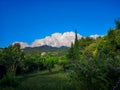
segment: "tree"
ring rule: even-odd
[[[89,41],[88,37],[86,41],[85,37],[80,40],[79,47],[82,52],[84,52],[85,56],[88,58],[86,61],[86,58],[84,58],[73,67],[73,72],[72,70],[71,75],[70,77],[74,80],[72,80],[74,85],[75,84],[77,89],[90,90],[120,90],[120,55],[120,22],[117,22],[116,26],[115,28],[108,31],[107,35],[104,36],[104,37],[96,39],[96,41],[95,42],[91,42],[88,44],[87,44]],[[92,59],[88,60],[89,58],[90,58]],[[82,55],[83,57],[83,54]]]
[[[84,53],[84,57],[86,60],[90,60],[94,58],[95,55],[96,57],[97,51],[97,43],[93,43],[91,44],[85,48]]]
[[[74,61],[79,60],[80,56],[79,58],[80,55],[79,50],[79,43],[77,35],[77,32],[75,32],[75,39],[74,44],[72,43],[67,55],[68,59],[74,60],[76,60]]]
[[[66,71],[69,67],[69,62],[65,56],[61,56],[59,60],[59,64],[61,65],[64,72],[66,72]]]
[[[120,20],[115,20],[116,26],[116,30],[119,31],[120,31]]]
[[[56,57],[47,55],[48,56],[43,57],[46,59],[43,61],[43,63],[47,68],[49,71],[50,72],[52,72],[52,68],[53,68],[55,63],[57,62],[57,58]]]
[[[8,72],[10,72],[14,74],[16,73],[16,70],[19,65],[20,67],[20,62],[23,60],[24,56],[24,52],[20,49],[20,45],[16,43],[17,44],[12,45],[7,47],[2,50],[0,55],[1,59],[0,57],[0,63],[6,67]]]
[[[79,43],[77,35],[77,30],[75,33],[75,40],[74,47],[74,51],[75,55],[74,60],[79,60],[80,59],[79,55],[80,57],[79,48]]]

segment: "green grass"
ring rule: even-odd
[[[52,70],[52,72],[47,71],[49,70],[43,71],[42,71],[30,74],[23,76],[19,76],[18,78],[20,82],[21,82],[19,86],[15,88],[9,87],[3,88],[5,89],[0,89],[1,90],[75,90],[74,86],[71,84],[70,85],[68,74],[68,72],[64,72],[57,68],[57,69]]]
[[[61,73],[57,72],[50,73],[46,72],[41,72],[43,73],[40,72],[38,73],[36,73],[29,76],[29,78],[22,82],[20,86],[19,85],[18,89],[23,90],[73,90],[71,85],[70,85],[67,77],[65,73],[59,72]]]
[[[26,79],[24,79],[24,80],[19,87],[15,89],[22,90],[73,90],[73,86],[69,83],[68,73],[65,73],[61,71],[54,71],[50,73],[51,72],[46,71],[42,71],[42,72],[35,73],[28,75]]]

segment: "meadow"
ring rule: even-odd
[[[56,68],[55,68],[51,71],[53,72],[50,72],[47,70],[42,71],[38,72],[36,72],[22,76],[18,76],[17,79],[18,79],[20,84],[16,87],[15,88],[11,87],[7,87],[3,89],[0,90],[74,90],[75,88],[70,81],[69,75],[68,75],[69,73],[68,72],[64,72],[58,67]]]

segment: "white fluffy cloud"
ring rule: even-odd
[[[38,39],[36,40],[32,43],[31,47],[35,47],[45,45],[47,45],[55,47],[66,46],[70,47],[71,43],[74,42],[75,37],[75,33],[73,32],[64,32],[66,33],[61,34],[63,33],[55,33],[50,36],[48,36],[43,39]],[[79,40],[82,36],[78,34],[78,35]]]
[[[72,42],[74,42],[75,38],[75,33],[73,32],[64,32],[66,33],[61,34],[63,33],[55,33],[50,36],[46,36],[45,38],[41,39],[37,39],[34,41],[33,41],[31,45],[26,44],[28,43],[22,42],[13,42],[15,43],[19,43],[21,46],[21,48],[30,47],[36,47],[46,45],[54,47],[58,47],[65,46],[70,47]],[[92,35],[88,36],[95,39],[101,35],[96,34],[94,35]],[[83,35],[78,34],[78,39],[79,39],[84,36],[81,36]]]
[[[96,34],[94,35],[90,35],[89,37],[96,39],[97,38],[101,36],[101,35]]]

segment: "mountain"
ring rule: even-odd
[[[25,53],[25,54],[32,55],[41,55],[41,53],[46,52],[46,54],[55,55],[59,55],[60,56],[61,55],[62,56],[66,54],[69,48],[69,47],[64,46],[58,47],[54,47],[46,45],[42,45],[44,46],[34,47],[27,47],[23,49]]]
[[[58,47],[54,47],[46,45],[42,45],[44,46],[34,47],[27,47],[23,49],[26,50],[58,50],[69,49],[69,47],[64,46]]]

